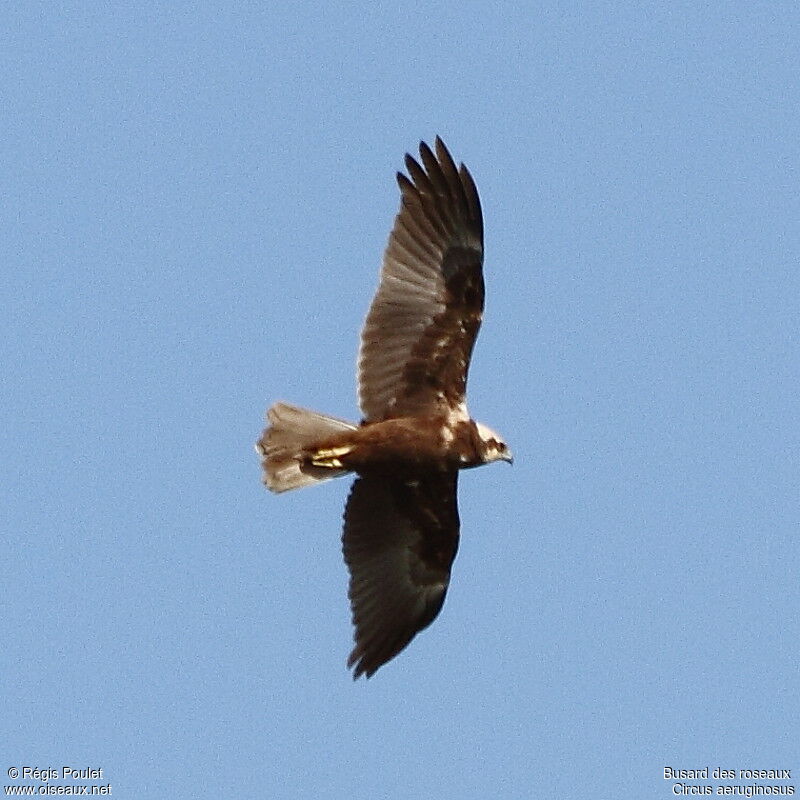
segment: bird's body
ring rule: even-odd
[[[408,155],[405,160],[411,179],[398,173],[402,202],[384,258],[381,280],[363,329],[359,357],[359,402],[364,416],[359,426],[281,402],[268,411],[269,426],[256,446],[262,458],[266,486],[277,493],[353,472],[357,475],[346,506],[343,552],[351,574],[350,595],[357,641],[347,665],[355,667],[354,677],[371,674],[403,649],[418,631],[430,624],[442,606],[458,544],[457,471],[498,460],[511,461],[511,453],[500,436],[469,417],[465,397],[468,365],[483,313],[483,223],[477,191],[467,168],[457,169],[442,141],[436,138],[436,156],[424,143],[419,146],[423,167]]]
[[[452,423],[445,417],[402,417],[363,425],[352,431],[344,432],[318,442],[303,452],[303,457],[309,464],[365,474],[398,477],[404,475],[413,476],[422,470],[449,471],[472,467],[485,463],[485,447],[480,438],[477,424],[470,420]]]

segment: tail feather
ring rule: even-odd
[[[263,470],[263,481],[271,491],[282,492],[330,479],[344,474],[348,471],[316,466],[305,463],[302,452],[317,442],[349,430],[355,430],[357,426],[343,420],[320,414],[310,410],[280,402],[269,408],[267,417],[270,424],[256,444],[256,450],[261,457]]]

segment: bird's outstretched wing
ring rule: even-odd
[[[379,285],[362,331],[358,365],[359,402],[365,420],[372,421],[401,416],[451,411],[463,404],[470,358],[481,321],[484,301],[483,262],[483,219],[477,190],[467,167],[457,168],[443,142],[437,136],[434,154],[424,142],[420,144],[421,165],[409,155],[405,156],[409,178],[399,172],[397,177],[403,198],[385,252]]]
[[[351,575],[349,593],[355,630],[355,646],[348,660],[348,667],[354,667],[354,678],[364,674],[368,677],[402,650],[417,633],[433,621],[443,605],[459,540],[459,521],[457,505],[457,473],[436,473],[423,474],[418,480],[406,481],[374,477],[358,477],[354,483],[344,513],[343,553]]]

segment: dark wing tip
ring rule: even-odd
[[[439,161],[447,161],[454,165],[454,161],[449,150],[441,137],[437,134],[434,140],[434,148]]]
[[[352,677],[354,681],[363,675],[367,680],[374,675],[380,667],[384,665],[392,657],[377,662],[374,658],[370,661],[367,654],[357,646],[350,655],[347,662],[347,669],[353,668],[353,672]]]
[[[354,648],[347,660],[347,669],[353,668],[353,672],[352,677],[354,681],[363,675],[368,679],[372,676],[376,670],[367,670],[364,661],[363,654],[358,653],[358,648]]]
[[[406,153],[404,157],[404,162],[407,170],[410,174],[416,167],[417,169],[419,166],[416,160],[410,153]]]
[[[435,142],[435,147],[438,161],[442,164],[446,171],[454,173],[458,173],[458,170],[452,157],[448,149],[440,137],[437,135]]]
[[[446,187],[448,182],[446,176],[457,176],[466,192],[478,195],[473,179],[463,162],[457,166],[449,150],[439,135],[435,135],[434,150],[422,139],[419,144],[419,161],[409,153],[405,154],[404,161],[408,177],[401,172],[397,172],[397,181],[404,192],[410,188],[419,191],[428,191],[432,188],[432,184],[443,183]]]
[[[404,196],[409,193],[413,192],[414,188],[413,184],[407,176],[399,170],[396,174],[396,180],[401,191]]]

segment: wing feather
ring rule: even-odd
[[[397,173],[402,202],[384,256],[380,283],[364,324],[359,355],[359,401],[365,420],[373,421],[406,415],[440,412],[463,406],[469,362],[482,317],[484,294],[482,270],[483,250],[483,223],[478,193],[470,173],[463,165],[458,168],[441,140],[437,136],[434,153],[425,143],[420,143],[420,163],[407,154],[405,161],[408,176]]]
[[[459,525],[456,494],[457,474],[434,473],[413,482],[372,477],[358,477],[354,483],[345,511],[343,553],[350,572],[349,594],[355,629],[355,646],[348,660],[356,678],[363,674],[369,676],[403,649],[417,633],[431,623],[441,609],[449,581],[450,569],[458,547]]]
[[[424,264],[435,264],[441,257],[441,250],[430,241],[429,234],[425,232],[424,228],[409,216],[399,218],[396,231],[398,243],[407,248],[408,252]]]

